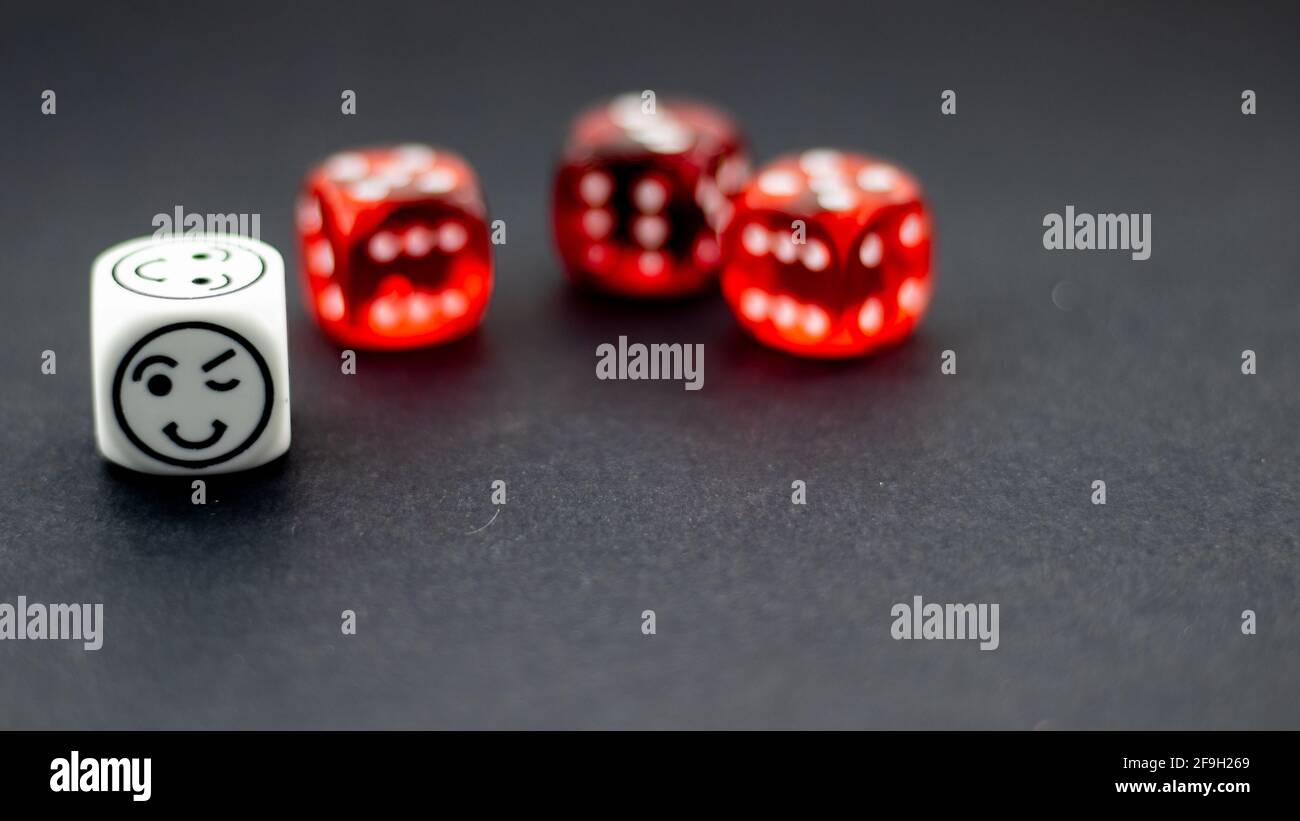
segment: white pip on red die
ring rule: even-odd
[[[370,349],[407,349],[441,344],[469,334],[483,319],[491,296],[493,270],[485,203],[474,172],[467,162],[449,150],[416,144],[345,151],[334,155],[309,173],[296,211],[306,291],[312,313],[323,330],[341,344]]]
[[[290,443],[290,408],[283,258],[273,247],[254,239],[225,234],[131,240],[108,249],[93,262],[91,280],[91,334],[96,444],[104,459],[137,471],[154,474],[199,475],[238,471],[264,464],[286,453]]]

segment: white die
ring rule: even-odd
[[[286,452],[290,443],[290,410],[284,269],[282,257],[272,246],[249,238],[225,234],[162,239],[144,238],[124,242],[103,252],[93,263],[91,279],[91,332],[96,444],[102,457],[131,469],[152,474],[201,475],[242,470],[269,462]]]

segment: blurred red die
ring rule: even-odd
[[[411,144],[392,147],[363,149],[335,154],[309,173],[296,212],[308,304],[323,330],[341,344],[368,349],[406,349],[438,344],[466,335],[481,322],[491,296],[493,269],[485,203],[474,172],[464,159],[446,150]]]
[[[873,157],[819,148],[778,159],[761,169],[737,199],[735,214],[723,237],[723,250],[727,263],[722,275],[722,293],[744,328],[767,345],[803,356],[833,358],[856,356],[906,337],[924,314],[932,294],[931,219],[918,182],[899,168]]]
[[[572,281],[608,292],[641,297],[672,297],[699,291],[714,281],[721,264],[719,233],[731,214],[730,198],[742,188],[750,175],[746,141],[727,115],[702,104],[680,100],[658,100],[627,93],[576,118],[555,176],[552,209],[554,235],[560,256]]]

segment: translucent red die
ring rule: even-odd
[[[297,208],[296,220],[300,239],[306,293],[312,311],[323,331],[342,344],[369,349],[405,349],[439,344],[465,335],[481,322],[491,296],[493,269],[485,203],[475,173],[465,160],[451,152],[422,145],[404,145],[336,153],[308,174]]]
[[[726,115],[704,104],[626,94],[586,112],[575,119],[554,180],[552,212],[555,243],[571,280],[616,294],[644,297],[672,297],[699,291],[715,280],[721,264],[719,232],[731,214],[730,198],[748,181],[749,163],[745,139]]]
[[[736,211],[722,238],[726,266],[722,274],[723,295],[744,328],[769,346],[803,356],[833,358],[858,356],[908,336],[926,311],[933,287],[931,260],[931,218],[918,182],[896,166],[872,157],[820,148],[777,159],[760,170],[735,201]]]

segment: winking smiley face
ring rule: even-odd
[[[159,328],[138,341],[120,362],[112,385],[114,410],[119,426],[130,441],[147,455],[170,465],[199,469],[226,462],[253,446],[267,426],[274,403],[274,389],[268,366],[256,348],[240,334],[208,322],[185,322]]]

